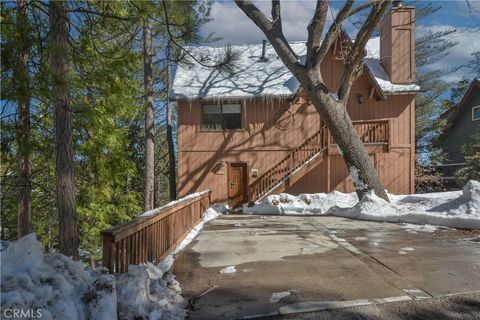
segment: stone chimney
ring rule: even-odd
[[[414,30],[415,20],[415,7],[406,6],[400,1],[395,1],[391,11],[387,15],[381,22],[380,41],[380,58],[382,64],[389,76],[392,83],[398,84],[402,84],[415,82],[415,34]]]

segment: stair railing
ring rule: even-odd
[[[249,185],[249,202],[253,202],[263,197],[294,173],[298,169],[321,153],[326,151],[329,145],[334,144],[335,142],[330,132],[326,126],[322,126],[320,130],[306,140],[299,146],[294,149],[278,162]],[[364,120],[352,122],[362,142],[366,144],[383,144],[389,146],[390,130],[389,120]]]

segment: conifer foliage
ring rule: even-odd
[[[101,230],[132,218],[142,212],[144,204],[146,167],[153,166],[151,206],[160,206],[176,196],[175,131],[174,104],[167,99],[172,70],[185,54],[185,46],[209,40],[199,36],[200,26],[209,20],[211,3],[200,1],[73,1],[1,1],[1,86],[2,113],[1,123],[1,239],[12,240],[33,231],[45,246],[46,250],[59,250],[68,255],[88,260],[93,266],[101,255]],[[151,30],[150,75],[149,94],[151,123],[145,123],[146,105],[143,39],[145,21],[149,21]],[[153,148],[146,147],[146,137],[150,132],[149,141],[155,142]],[[152,125],[151,131],[146,130],[146,125]],[[151,159],[146,162],[147,151]]]

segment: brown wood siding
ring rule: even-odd
[[[188,101],[184,100],[178,101],[178,178],[179,196],[208,188],[212,190],[212,202],[226,202],[228,198],[227,189],[227,165],[219,169],[220,162],[247,162],[249,171],[249,181],[255,181],[250,169],[258,169],[258,177],[287,155],[289,151],[302,143],[320,129],[320,118],[313,105],[290,104],[288,99],[264,99],[258,98],[244,100],[244,128],[239,131],[201,131],[201,105],[212,102],[197,100]],[[362,75],[353,86],[347,108],[352,120],[390,119],[391,141],[389,153],[378,153],[371,156],[382,180],[390,193],[414,193],[414,164],[415,150],[414,131],[415,95],[389,95],[386,100],[377,101],[376,97],[368,98],[372,85],[367,75]],[[323,162],[287,190],[291,194],[325,192],[335,190],[346,192],[353,191],[353,185],[342,158],[338,154]],[[338,84],[342,66],[340,60],[335,60],[331,53],[322,66],[322,73],[327,80],[328,86],[332,89]],[[274,126],[275,114],[281,109],[287,109],[294,114],[293,128],[283,131]],[[363,95],[363,104],[358,103],[358,95]]]
[[[384,19],[381,23],[381,39],[380,50],[381,62],[390,77],[391,83],[411,83],[415,81],[415,37],[414,33],[415,15],[415,9],[412,7],[405,7],[401,8],[394,8]]]

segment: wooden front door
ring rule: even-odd
[[[234,208],[247,202],[247,163],[229,163],[228,170],[228,187],[229,205]]]

